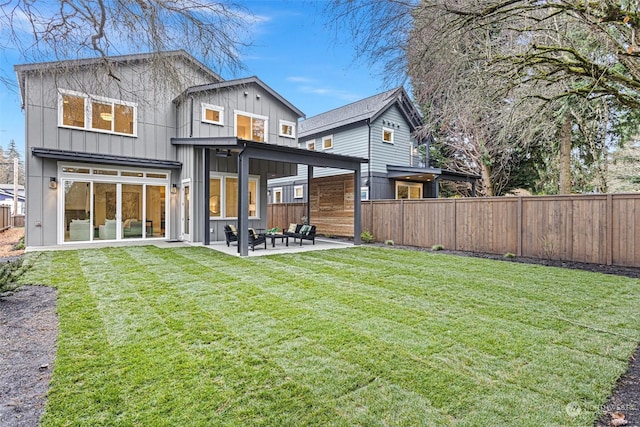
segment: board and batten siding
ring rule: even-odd
[[[410,166],[411,159],[412,137],[410,128],[397,106],[393,105],[379,117],[371,123],[371,150],[370,167],[372,172],[379,173],[387,173],[387,165],[404,166]],[[393,130],[394,134],[394,144],[383,142],[382,137],[383,128],[388,128]],[[392,125],[383,124],[383,121],[392,123]]]
[[[68,69],[64,73],[59,70],[26,71],[24,77],[25,141],[25,162],[27,191],[25,227],[28,247],[56,245],[58,224],[58,191],[48,189],[49,177],[57,177],[57,161],[32,156],[30,151],[33,147],[91,153],[175,161],[175,149],[170,143],[170,138],[175,135],[175,107],[172,101],[180,92],[175,82],[154,82],[148,65],[141,63],[129,63],[125,65],[114,64],[114,73],[120,77],[119,86],[97,71]],[[68,90],[137,104],[137,136],[127,136],[77,129],[59,127],[58,116],[59,90]],[[179,75],[184,79],[183,88],[193,85],[209,83],[206,76],[185,62],[178,60]]]
[[[235,137],[235,111],[263,116],[268,118],[268,130],[267,143],[291,147],[297,147],[297,139],[279,136],[279,124],[280,120],[297,123],[298,115],[257,84],[249,84],[240,86],[208,91],[192,95],[193,101],[193,137]],[[220,125],[202,122],[202,103],[224,107],[224,124]],[[186,99],[179,107],[182,112],[179,116],[180,120],[178,126],[182,137],[188,137],[191,127],[182,125],[183,120],[189,120],[190,115],[191,99]]]

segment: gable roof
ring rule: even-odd
[[[299,138],[314,135],[369,119],[374,120],[387,110],[393,105],[397,105],[403,115],[409,124],[412,132],[423,124],[422,118],[402,87],[398,87],[329,111],[309,118],[299,123]]]
[[[84,68],[102,64],[106,58],[98,57],[93,58],[75,59],[14,65],[14,70],[17,76],[21,97],[24,101],[24,83],[26,73],[35,71],[52,70],[63,70],[71,68]],[[173,50],[175,51],[141,53],[106,57],[111,63],[127,63],[151,61],[159,55],[168,58],[181,58],[194,67],[213,80],[218,81],[224,80],[220,76],[184,50]]]
[[[232,80],[220,81],[216,83],[212,83],[208,84],[191,87],[185,90],[174,102],[178,101],[182,98],[188,95],[202,92],[219,90],[220,89],[240,86],[257,85],[270,94],[279,101],[284,104],[298,115],[298,117],[306,117],[304,113],[279,94],[256,76],[252,76],[250,77]]]

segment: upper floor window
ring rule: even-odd
[[[382,141],[386,143],[393,144],[394,142],[394,132],[393,130],[389,128],[383,127],[382,130]]]
[[[313,140],[311,141],[307,141],[306,144],[306,148],[311,151],[315,151],[315,141]]]
[[[290,138],[294,138],[296,137],[295,133],[296,125],[294,122],[284,121],[285,120],[280,120],[279,125],[279,135],[285,137]]]
[[[267,142],[268,118],[266,117],[243,112],[235,111],[235,131],[236,137],[240,139],[258,142]]]
[[[294,199],[300,199],[304,197],[304,189],[303,185],[297,185],[295,186],[294,187]]]
[[[333,148],[333,137],[334,136],[330,135],[322,138],[322,148],[323,150],[327,150]]]
[[[89,95],[71,91],[61,91],[59,98],[59,126],[135,136],[137,128],[137,104],[113,99]]]
[[[202,122],[214,124],[219,125],[224,125],[224,108],[222,107],[204,103],[202,103]]]

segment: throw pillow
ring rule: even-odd
[[[237,235],[237,230],[235,226],[233,225],[229,225],[230,230],[231,230],[234,235]]]
[[[249,228],[249,231],[253,238],[256,239],[257,239],[258,236],[253,228]]]
[[[291,223],[288,229],[288,232],[293,233],[295,233],[297,226],[297,224],[293,223]]]
[[[300,230],[300,234],[308,235],[309,232],[311,228],[309,225],[303,225]]]

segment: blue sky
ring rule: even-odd
[[[323,3],[300,0],[258,0],[241,2],[259,18],[250,30],[253,46],[243,51],[242,61],[247,69],[240,76],[222,75],[228,79],[255,75],[304,112],[309,117],[375,94],[384,90],[380,70],[354,58],[355,53],[349,37],[336,38],[334,31],[326,26],[326,16],[322,14]],[[12,138],[22,153],[24,149],[24,115],[20,108],[20,99],[17,93],[0,85],[0,143],[5,150]],[[0,75],[14,77],[13,64],[25,62],[14,52],[0,52]]]

